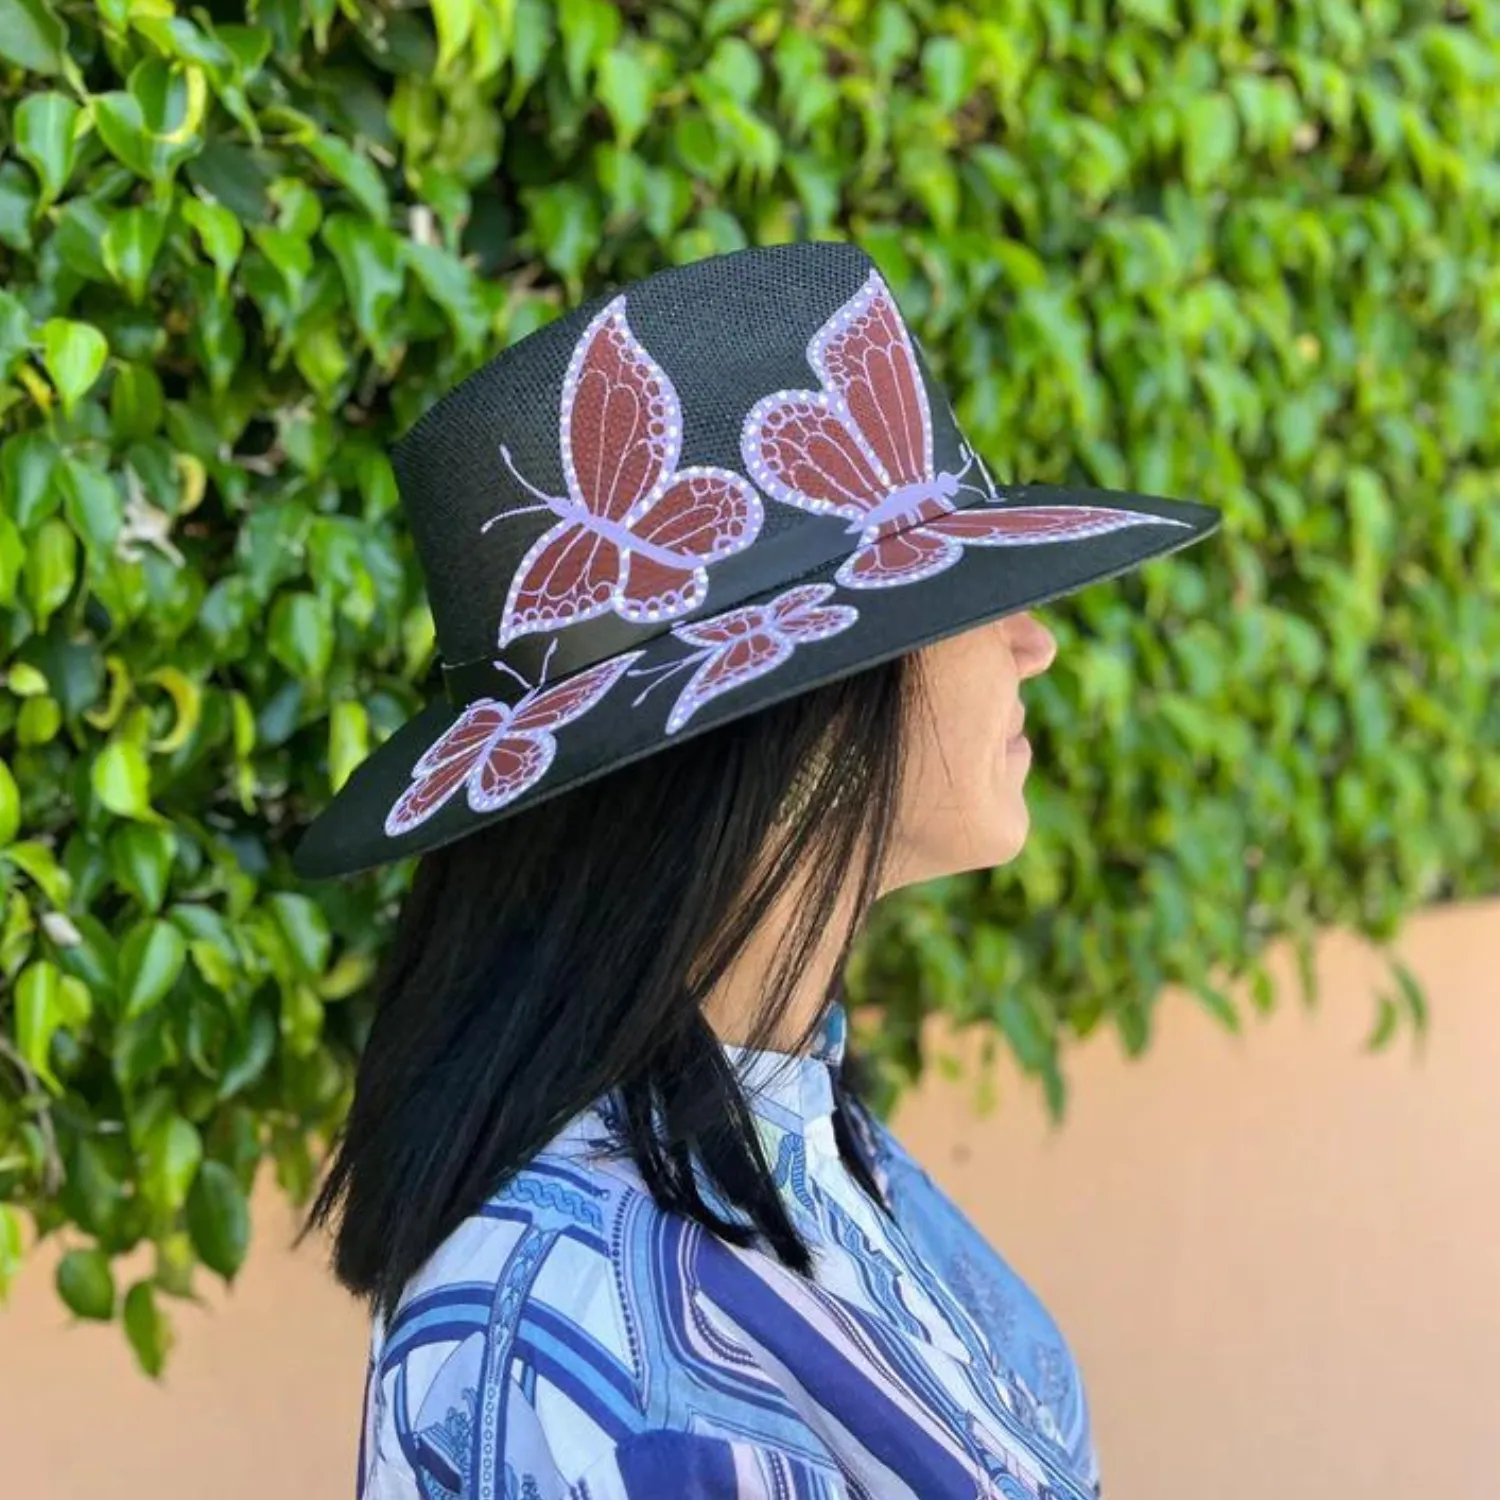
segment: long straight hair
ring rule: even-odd
[[[912,700],[923,691],[919,657],[909,653],[684,741],[470,835],[421,859],[378,982],[376,1013],[358,1068],[351,1109],[303,1231],[335,1226],[333,1264],[338,1279],[389,1320],[407,1283],[443,1240],[560,1130],[606,1091],[618,1090],[624,1147],[658,1203],[743,1246],[760,1236],[783,1263],[808,1276],[812,1260],[779,1195],[738,1078],[701,1009],[792,878],[806,883],[743,1045],[759,1049],[784,1036],[793,989],[816,947],[838,920],[846,926],[821,1006],[788,1050],[805,1051],[842,995],[842,970],[880,886],[895,831]],[[845,1164],[875,1201],[885,1206],[860,1142],[870,1141],[860,1062],[849,1046],[835,1080],[834,1132]],[[750,1223],[726,1221],[702,1197],[691,1164],[694,1150],[714,1189]]]

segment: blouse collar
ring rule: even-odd
[[[807,1133],[820,1122],[831,1122],[834,1109],[833,1078],[844,1057],[848,1018],[843,1001],[835,1001],[820,1032],[806,1052],[792,1053],[771,1049],[752,1049],[728,1042],[720,1043],[746,1091],[752,1111],[770,1124]]]
[[[834,1106],[833,1075],[844,1059],[848,1019],[843,1001],[834,1002],[822,1028],[805,1053],[792,1053],[770,1049],[752,1049],[720,1040],[720,1045],[740,1080],[759,1133],[773,1161],[777,1159],[782,1138],[801,1138],[810,1156],[838,1158],[833,1122]],[[566,1127],[550,1148],[565,1155],[581,1141],[586,1150],[618,1140],[624,1133],[618,1090],[611,1089]],[[590,1138],[585,1124],[590,1118],[603,1120],[608,1131],[603,1141]]]

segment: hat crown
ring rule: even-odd
[[[781,584],[806,567],[808,533],[820,536],[819,556],[854,547],[846,521],[770,502],[747,471],[740,444],[747,413],[773,391],[819,389],[819,377],[809,364],[809,340],[865,286],[875,268],[867,253],[848,243],[821,242],[748,249],[669,269],[586,303],[503,351],[429,409],[395,446],[392,463],[424,573],[442,661],[449,668],[506,659],[533,682],[552,644],[560,648],[548,678],[659,635],[677,620],[719,611]],[[512,583],[541,539],[589,487],[611,482],[627,501],[632,474],[600,473],[619,455],[570,441],[570,405],[578,391],[587,337],[603,320],[622,357],[637,347],[658,370],[647,395],[626,390],[642,422],[680,423],[680,432],[662,441],[676,450],[675,471],[722,470],[726,478],[700,481],[730,526],[736,509],[755,508],[749,543],[707,562],[707,596],[670,619],[634,619],[606,610],[583,625],[516,625],[516,610],[507,608]],[[955,468],[962,443],[947,403],[923,366],[935,454]],[[580,407],[581,431],[597,407]]]

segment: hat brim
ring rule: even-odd
[[[929,577],[897,586],[863,589],[840,587],[824,602],[857,609],[857,620],[832,634],[805,640],[772,669],[699,704],[685,723],[668,733],[668,716],[689,670],[656,689],[654,670],[686,657],[694,648],[667,630],[637,647],[629,669],[590,708],[556,729],[554,754],[543,775],[500,806],[476,812],[462,783],[418,825],[392,836],[385,827],[392,809],[413,784],[414,768],[467,711],[444,700],[433,701],[366,759],[306,831],[292,858],[295,871],[306,879],[345,875],[440,848],[480,829],[665,748],[780,701],[997,618],[1057,599],[1193,544],[1218,529],[1221,513],[1207,505],[1116,491],[1032,486],[999,488],[1002,504],[1097,507],[1134,513],[1135,522],[1102,534],[1000,545],[965,545],[958,561]],[[733,608],[769,603],[793,587],[833,583],[843,555]],[[998,509],[993,503],[978,499],[954,512]],[[679,624],[700,625],[721,612],[709,611]]]

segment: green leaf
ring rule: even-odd
[[[269,651],[294,677],[311,684],[320,684],[326,675],[333,651],[334,635],[330,608],[326,601],[309,593],[298,592],[279,595],[272,607],[268,638]]]
[[[113,1317],[115,1304],[115,1285],[109,1257],[102,1249],[71,1249],[59,1261],[55,1275],[57,1291],[65,1305],[79,1318],[108,1322]]]
[[[330,710],[328,759],[330,790],[336,792],[345,784],[355,768],[367,758],[370,752],[370,730],[368,713],[363,702],[345,700],[334,704]],[[0,783],[0,834],[3,835],[3,783]],[[7,841],[0,836],[0,845]]]
[[[60,455],[59,447],[41,429],[31,429],[8,439],[0,449],[0,497],[21,531],[31,531],[56,510],[60,497],[51,480]]]
[[[251,1014],[247,1028],[234,1040],[227,1054],[216,1094],[221,1101],[250,1086],[261,1076],[274,1053],[279,1031],[277,1020],[263,1009],[256,1009]]]
[[[51,517],[38,528],[25,564],[26,595],[39,627],[43,626],[70,596],[77,574],[77,545],[71,530],[59,518]]]
[[[597,248],[601,232],[599,209],[592,195],[575,183],[561,182],[547,187],[530,190],[525,196],[532,228],[538,247],[549,265],[575,287],[580,283],[584,267]]]
[[[170,1326],[158,1307],[155,1290],[150,1280],[143,1279],[135,1283],[126,1295],[123,1312],[123,1324],[129,1343],[143,1372],[154,1379],[161,1374],[173,1343]]]
[[[147,822],[155,821],[157,817],[150,805],[150,774],[146,757],[139,745],[125,739],[114,739],[95,757],[91,777],[94,793],[104,807],[119,816]]]
[[[293,892],[277,892],[271,898],[270,904],[278,926],[301,975],[308,978],[317,977],[326,965],[331,942],[331,934],[321,909],[308,897]]]
[[[119,986],[123,1000],[123,1019],[134,1019],[160,1004],[176,982],[183,969],[187,955],[187,943],[181,931],[169,921],[154,920],[140,924],[131,930],[121,945]]]
[[[244,230],[239,220],[230,209],[221,204],[194,197],[182,201],[181,216],[195,231],[205,251],[213,262],[217,272],[219,293],[223,295],[227,290],[229,279],[243,249]]]
[[[4,1305],[15,1277],[21,1265],[23,1253],[23,1226],[19,1209],[9,1203],[0,1203],[0,1306]]]
[[[187,1199],[186,1222],[195,1248],[203,1263],[227,1281],[232,1281],[244,1260],[249,1241],[250,1227],[247,1202],[235,1174],[219,1161],[208,1160],[203,1163]]]
[[[0,758],[0,849],[12,843],[19,832],[21,808],[18,788],[9,767],[4,760]]]
[[[93,385],[102,371],[108,354],[108,343],[99,329],[90,324],[53,317],[44,324],[41,331],[44,365],[61,398],[65,413],[70,414],[77,402]]]
[[[326,135],[315,135],[303,143],[306,150],[332,177],[346,188],[370,217],[382,226],[388,223],[390,215],[389,199],[379,171],[368,159],[337,137]]]
[[[161,427],[165,409],[164,394],[160,380],[152,366],[127,362],[117,369],[111,386],[110,401],[111,426],[116,439],[127,440],[151,436]]]
[[[969,49],[956,36],[931,37],[922,48],[922,69],[929,96],[943,112],[953,112],[964,102],[972,88],[973,64]]]
[[[725,32],[741,27],[771,6],[773,0],[712,0],[702,21],[702,32],[706,39],[713,39]]]
[[[141,1186],[149,1201],[160,1209],[171,1212],[182,1208],[202,1158],[202,1142],[198,1130],[182,1116],[173,1114],[160,1119],[148,1131],[142,1146]]]
[[[474,26],[477,0],[432,0],[433,17],[438,39],[436,71],[439,75],[446,74],[467,43]]]
[[[102,245],[103,261],[111,276],[126,289],[132,303],[139,304],[144,298],[153,268],[165,234],[167,215],[164,209],[153,207],[131,207],[111,217]]]
[[[654,77],[643,56],[637,51],[617,50],[606,55],[600,65],[597,92],[609,115],[620,144],[628,148],[639,137],[650,117],[655,88]]]
[[[86,280],[109,284],[112,280],[102,258],[102,240],[108,221],[99,204],[91,199],[75,197],[53,211],[54,232],[51,240],[64,265]]]
[[[138,900],[148,912],[158,912],[164,902],[177,845],[176,835],[169,828],[137,823],[125,823],[112,830],[108,842],[110,867],[117,881]]]
[[[583,95],[591,69],[614,45],[618,38],[621,24],[619,14],[608,0],[559,0],[557,11],[564,47],[564,62],[570,90],[575,97]]]
[[[1388,997],[1380,996],[1378,1005],[1377,1020],[1365,1044],[1365,1050],[1374,1053],[1385,1049],[1393,1039],[1398,1028],[1400,1011],[1397,1005]]]
[[[108,150],[124,165],[138,176],[149,180],[152,176],[153,162],[152,144],[138,100],[129,91],[117,90],[96,95],[91,102],[95,128]]]
[[[62,716],[60,708],[56,701],[49,697],[29,699],[22,707],[18,716],[16,726],[17,743],[22,746],[32,746],[46,744],[54,738],[61,727]]]
[[[133,173],[154,183],[169,182],[181,164],[198,154],[203,144],[199,131],[206,107],[207,81],[203,68],[193,64],[184,65],[161,57],[146,57],[131,70],[127,89],[96,94],[91,101],[95,127],[110,152]]]
[[[13,843],[4,852],[4,861],[24,872],[43,892],[51,904],[60,909],[68,907],[72,893],[72,881],[68,873],[58,862],[50,846],[37,840],[26,840]]]
[[[1197,97],[1188,105],[1183,124],[1184,169],[1189,185],[1201,189],[1218,180],[1225,169],[1234,161],[1239,145],[1239,119],[1232,100],[1224,93]]]
[[[37,195],[32,185],[32,175],[17,163],[6,162],[0,165],[0,242],[15,250],[29,254],[33,251],[32,221],[38,204]]]
[[[41,189],[43,204],[49,204],[57,199],[70,176],[77,158],[76,126],[82,109],[64,94],[49,91],[27,95],[16,110],[14,124],[15,150],[36,172]],[[3,14],[5,0],[0,0],[0,28],[4,25]]]
[[[111,476],[69,454],[62,462],[60,481],[67,519],[91,552],[100,557],[112,557],[123,523],[123,508],[119,492]]]
[[[488,313],[478,293],[472,271],[457,257],[441,247],[402,241],[399,248],[427,292],[448,316],[463,349],[472,349],[481,345],[489,328]]]
[[[325,222],[321,233],[340,267],[357,327],[384,364],[390,355],[387,321],[404,287],[405,264],[397,238],[389,229],[348,214],[334,214]]]
[[[1426,995],[1413,971],[1399,959],[1391,958],[1391,971],[1396,979],[1401,1000],[1418,1036],[1424,1035],[1428,1027],[1429,1009]]]
[[[62,974],[50,961],[40,960],[29,965],[22,972],[15,984],[15,1005],[17,1045],[21,1058],[53,1093],[61,1093],[63,1088],[51,1069],[50,1054],[51,1039],[63,1022]]]
[[[66,54],[67,28],[54,12],[49,0],[0,0],[0,57],[30,72],[55,76],[63,71]]]
[[[1192,986],[1193,992],[1209,1012],[1217,1020],[1228,1030],[1238,1033],[1241,1029],[1240,1019],[1230,999],[1221,990],[1210,984],[1200,981]]]

